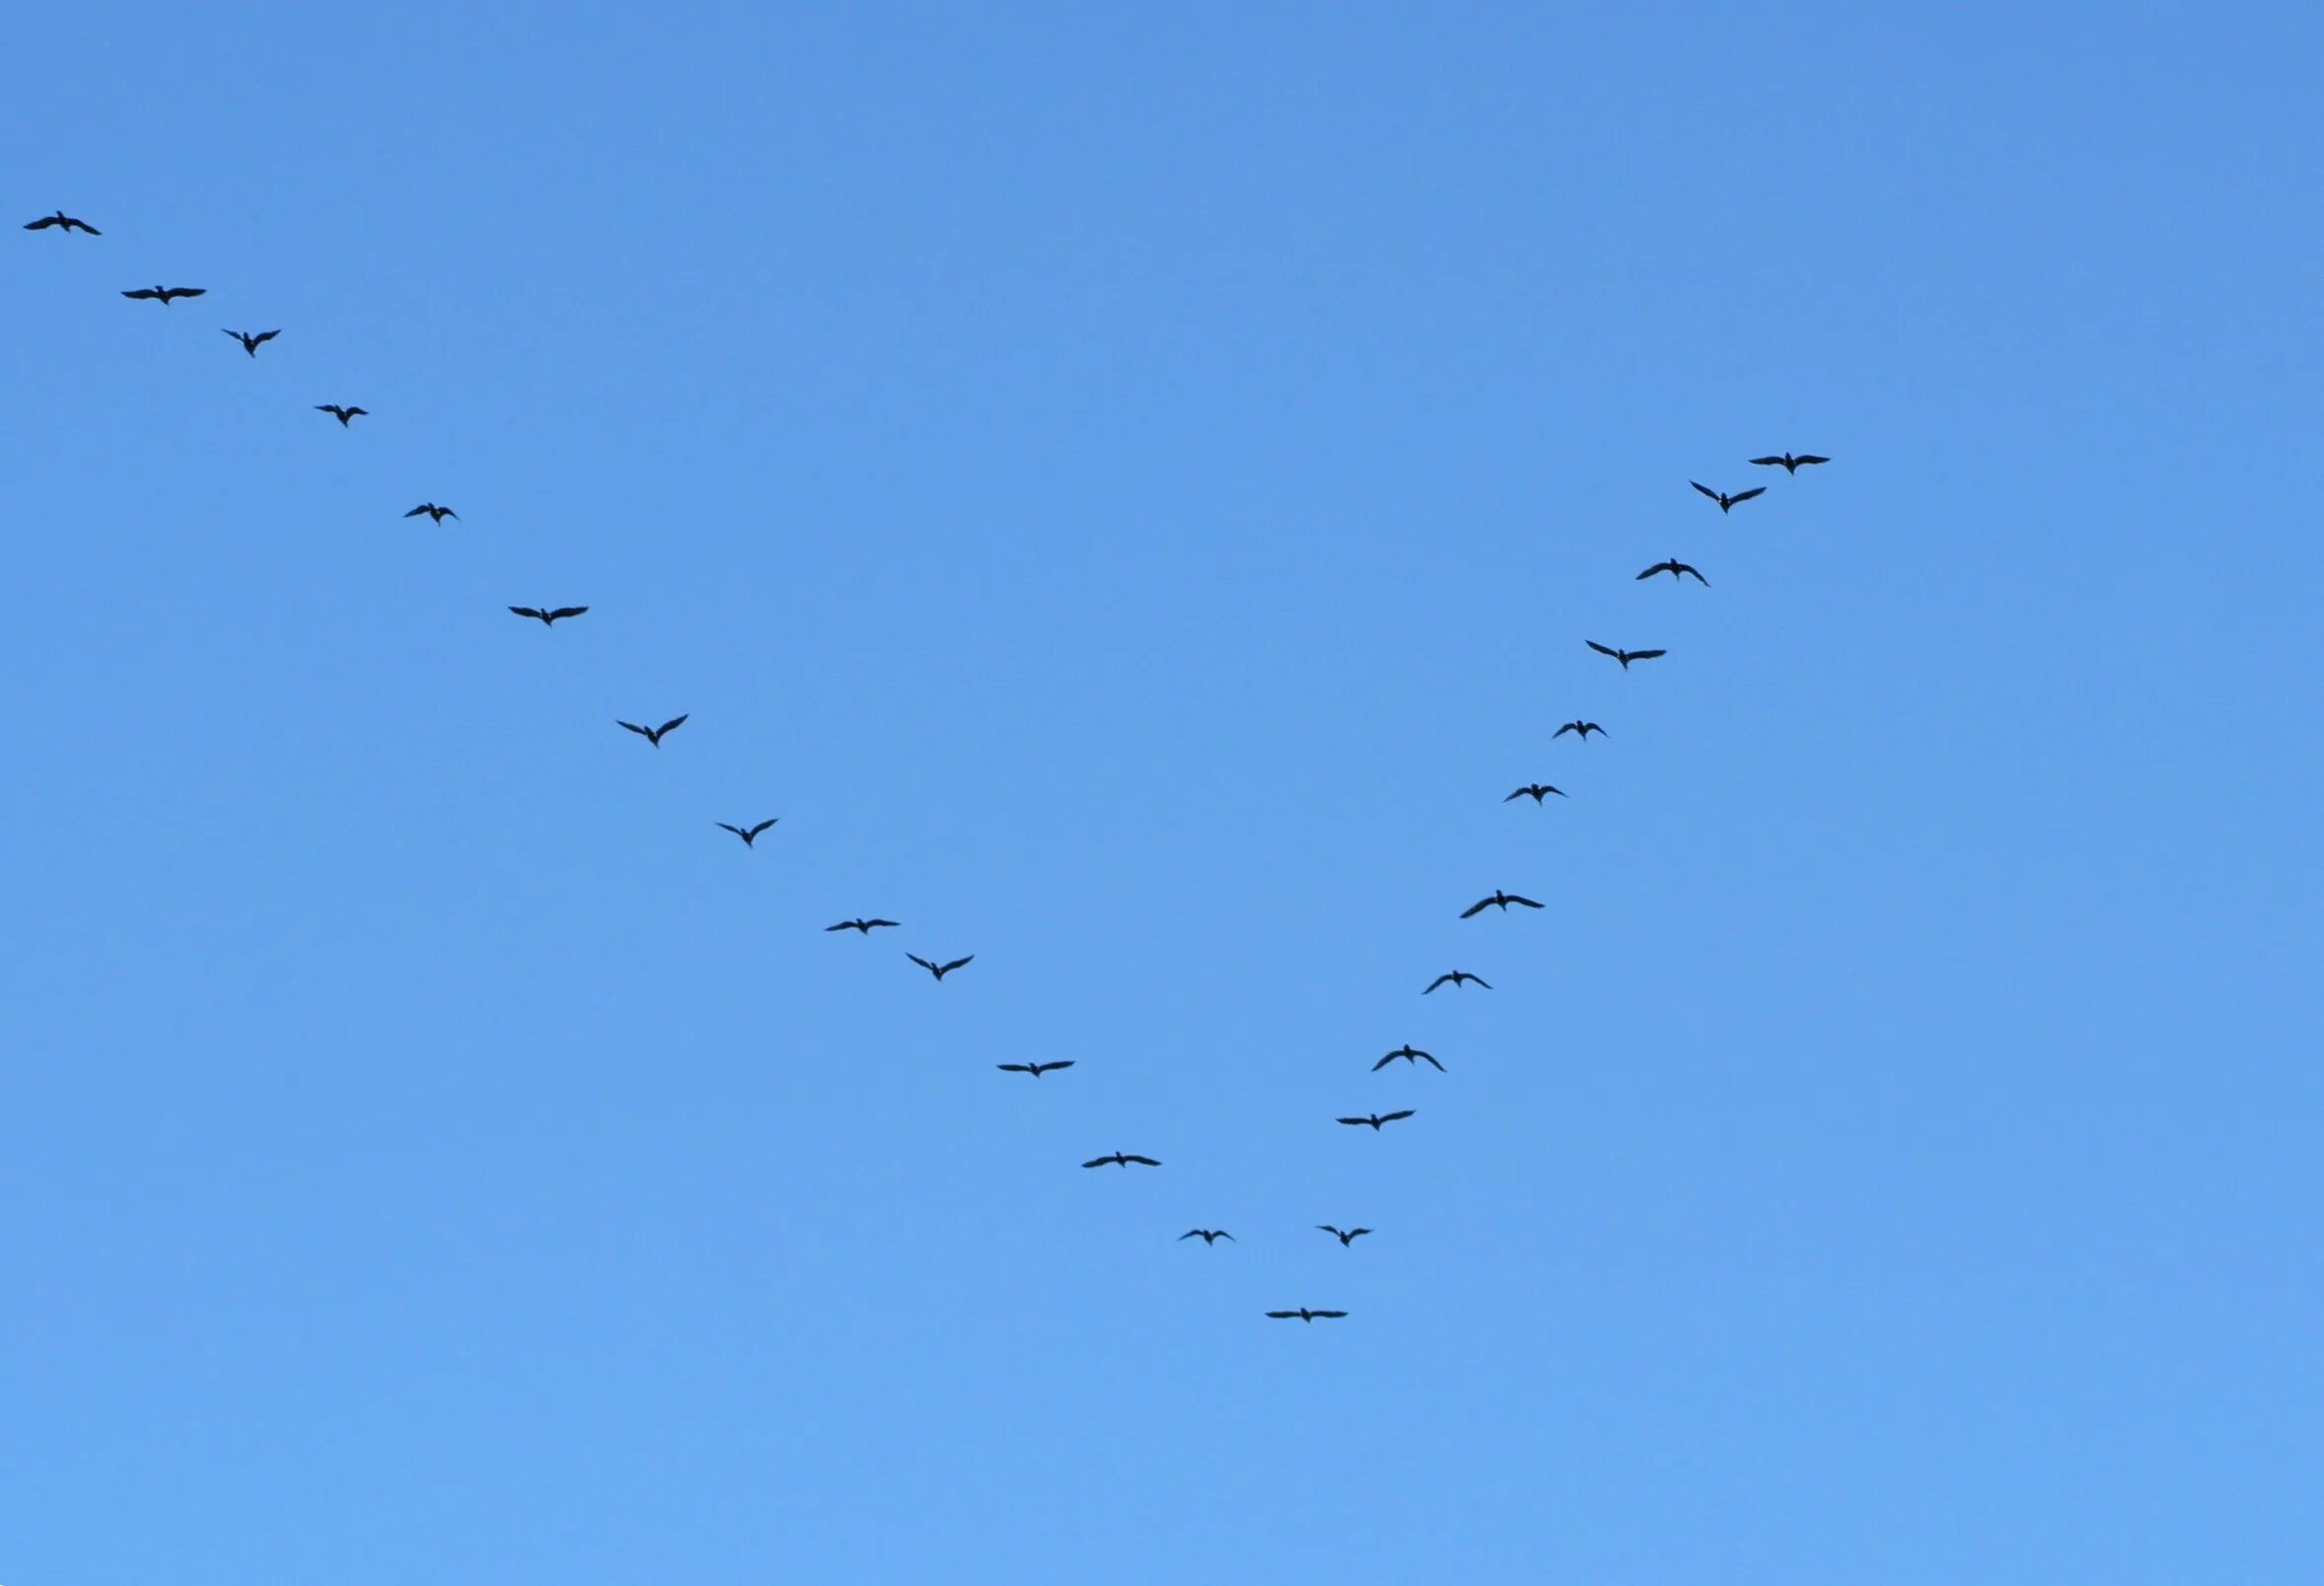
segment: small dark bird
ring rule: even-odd
[[[1403,1110],[1384,1114],[1373,1114],[1362,1117],[1344,1117],[1337,1119],[1340,1123],[1349,1125],[1370,1125],[1376,1132],[1387,1122],[1415,1117],[1415,1110]]]
[[[67,234],[76,229],[93,236],[103,235],[98,229],[60,210],[27,224],[24,229],[35,231],[52,228],[60,228]]]
[[[1575,720],[1562,725],[1553,735],[1553,739],[1570,732],[1576,734],[1584,743],[1592,732],[1605,737],[1605,731],[1598,723]]]
[[[1336,1236],[1344,1248],[1349,1247],[1354,1238],[1369,1234],[1372,1230],[1361,1227],[1344,1231],[1333,1225],[1316,1225],[1319,1229]]]
[[[590,608],[583,606],[549,609],[512,606],[507,610],[518,615],[543,621],[545,625],[552,627],[556,621],[585,613]]]
[[[1636,575],[1636,581],[1642,581],[1665,572],[1672,574],[1675,583],[1683,583],[1685,576],[1691,576],[1707,588],[1707,580],[1695,568],[1674,558],[1670,558],[1656,564]]]
[[[277,329],[254,334],[227,329],[222,331],[239,341],[250,356],[254,358],[259,345],[278,336],[281,332]]]
[[[1428,994],[1443,984],[1451,983],[1458,987],[1465,983],[1475,983],[1488,989],[1493,988],[1481,977],[1467,972],[1455,971],[1437,976],[1424,990],[1423,994]]]
[[[1214,1245],[1217,1240],[1223,1238],[1235,1243],[1232,1235],[1222,1230],[1192,1229],[1178,1238],[1182,1242],[1186,1239],[1198,1237],[1202,1238],[1206,1246]]]
[[[868,937],[872,929],[884,927],[896,927],[901,922],[880,918],[857,918],[841,921],[826,927],[827,932],[835,932],[853,928]]]
[[[1827,457],[1812,455],[1794,455],[1787,453],[1779,456],[1767,456],[1749,460],[1752,464],[1760,466],[1782,466],[1788,474],[1795,474],[1797,467],[1826,464],[1831,460]]]
[[[1046,1072],[1074,1066],[1075,1060],[1066,1059],[1026,1064],[1022,1063],[1000,1063],[995,1066],[1002,1071],[1026,1073],[1037,1079]]]
[[[316,404],[317,409],[331,414],[341,423],[343,428],[348,427],[353,416],[367,416],[367,410],[357,406],[345,406],[331,403]]]
[[[1504,913],[1509,905],[1515,904],[1538,909],[1545,906],[1540,902],[1496,889],[1494,894],[1480,901],[1463,911],[1459,917],[1465,919],[1474,916],[1488,907],[1498,906]]]
[[[1539,807],[1549,795],[1567,796],[1562,790],[1548,784],[1534,783],[1519,788],[1505,797],[1504,802],[1511,802],[1520,797],[1531,796]]]
[[[1629,651],[1605,646],[1594,641],[1584,641],[1593,650],[1618,660],[1626,672],[1633,661],[1662,657],[1668,653],[1662,649]]]
[[[134,300],[155,300],[166,306],[176,298],[205,295],[207,289],[189,288],[157,287],[122,292],[123,297]]]
[[[1740,492],[1729,494],[1714,490],[1698,482],[1690,480],[1695,489],[1719,504],[1723,514],[1730,510],[1732,505],[1747,501],[1765,493],[1765,487],[1756,487]]]
[[[651,745],[658,750],[662,738],[688,720],[688,715],[682,714],[663,723],[658,727],[652,728],[617,720],[617,725],[647,739]]]
[[[1310,1323],[1316,1319],[1334,1319],[1344,1318],[1348,1313],[1338,1310],[1313,1310],[1304,1307],[1293,1310],[1271,1311],[1265,1314],[1271,1319],[1296,1319]]]
[[[432,503],[424,503],[410,510],[403,515],[406,519],[424,515],[429,516],[434,524],[439,525],[448,517],[458,521],[459,515],[452,509]]]
[[[908,958],[929,972],[939,981],[948,973],[973,962],[974,955],[939,965],[908,952]]]
[[[1117,1152],[1087,1161],[1081,1165],[1086,1169],[1110,1165],[1126,1166],[1134,1164],[1157,1167],[1161,1165],[1157,1160],[1141,1155],[1121,1153]]]
[[[714,823],[719,827],[735,834],[745,842],[746,846],[755,847],[756,837],[776,824],[779,818],[766,820],[747,829],[742,827],[722,822]]]
[[[1377,1072],[1391,1062],[1400,1058],[1410,1063],[1418,1060],[1426,1060],[1441,1073],[1445,1066],[1431,1054],[1407,1045],[1386,1054],[1373,1065],[1373,1071]]]

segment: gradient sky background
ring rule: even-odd
[[[630,9],[421,5],[41,8],[13,23],[5,248],[10,543],[0,652],[16,700],[1,790],[9,929],[0,1051],[0,1578],[7,1586],[805,1581],[2246,1581],[2319,1576],[2318,733],[2319,23],[2291,8],[1186,5],[1096,20],[1085,6]],[[1454,917],[1495,886],[1545,899],[1544,913]],[[1789,447],[1837,460],[1791,480],[1743,460]],[[1626,677],[1582,639],[1671,650]],[[613,725],[690,712],[659,754]],[[1410,1039],[1451,1072],[1367,1071]],[[209,288],[168,310],[115,295],[153,282]],[[1331,1117],[1390,1106],[1418,1116],[1376,1136]],[[1721,518],[1686,481],[1770,493]],[[907,922],[868,941],[819,928],[861,911]],[[61,204],[105,236],[16,232]],[[1160,1172],[1078,1170],[1116,1147],[1161,1157]],[[1676,553],[1713,587],[1633,581]],[[993,1062],[1070,1056],[1079,1067],[1031,1083]],[[590,604],[550,633],[503,607]],[[1308,1328],[1260,1315],[1301,1303],[1353,1314]],[[903,952],[977,959],[937,986]],[[1418,995],[1454,966],[1497,989]],[[254,361],[218,328],[283,329]],[[775,817],[755,852],[712,825]],[[1501,803],[1538,776],[1569,801]]]

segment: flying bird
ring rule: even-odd
[[[854,928],[867,937],[874,928],[899,926],[899,922],[882,918],[856,918],[835,923],[825,928],[827,932],[836,932]]]
[[[1384,1114],[1373,1114],[1361,1117],[1344,1117],[1337,1119],[1340,1123],[1349,1125],[1370,1125],[1376,1132],[1387,1122],[1415,1117],[1415,1110],[1403,1110]]]
[[[1423,994],[1428,994],[1443,984],[1450,983],[1458,987],[1466,983],[1475,983],[1488,989],[1491,989],[1491,985],[1481,977],[1469,973],[1456,970],[1439,975],[1424,989]]]
[[[1562,725],[1553,735],[1553,739],[1568,733],[1574,733],[1585,743],[1592,732],[1605,737],[1605,731],[1598,723],[1576,720]]]
[[[1348,1248],[1354,1238],[1369,1234],[1372,1230],[1361,1227],[1344,1231],[1333,1225],[1316,1225],[1319,1229],[1336,1236],[1344,1248]]]
[[[663,723],[658,727],[652,728],[617,720],[617,725],[647,739],[657,750],[663,737],[687,721],[689,715],[684,714]]]
[[[60,228],[67,234],[76,229],[93,236],[103,235],[98,229],[60,210],[25,225],[24,229],[35,231],[52,228]]]
[[[173,288],[158,286],[151,288],[123,291],[121,295],[131,300],[155,300],[166,306],[176,298],[205,295],[206,289],[178,287]]]
[[[779,818],[763,821],[747,829],[742,827],[722,822],[715,823],[718,827],[735,834],[743,840],[747,846],[755,847],[756,838],[776,824]]]
[[[1462,911],[1460,917],[1464,919],[1474,916],[1488,907],[1498,906],[1504,913],[1509,905],[1516,904],[1538,909],[1545,906],[1540,902],[1496,889],[1494,894],[1479,901]]]
[[[407,519],[424,515],[429,516],[434,524],[440,525],[448,517],[458,521],[459,515],[452,509],[429,502],[421,504],[406,512],[403,516]]]
[[[1193,1229],[1178,1237],[1181,1242],[1187,1239],[1198,1237],[1202,1238],[1206,1246],[1214,1245],[1217,1240],[1223,1238],[1235,1243],[1232,1235],[1224,1230]]]
[[[1426,1060],[1441,1073],[1445,1066],[1431,1054],[1407,1045],[1386,1054],[1373,1065],[1372,1071],[1377,1072],[1391,1062],[1400,1058],[1410,1063],[1418,1060]]]
[[[938,982],[948,973],[973,962],[973,955],[939,965],[912,954],[908,953],[907,957],[928,971]]]
[[[556,621],[585,613],[590,608],[583,606],[548,609],[511,606],[507,608],[510,612],[523,617],[541,620],[545,625],[552,627]]]
[[[1747,501],[1765,493],[1765,487],[1756,487],[1743,491],[1730,494],[1714,490],[1696,481],[1689,480],[1695,489],[1719,504],[1723,514],[1730,510],[1732,505]]]
[[[1348,1313],[1338,1310],[1313,1310],[1304,1307],[1293,1310],[1271,1311],[1265,1314],[1271,1319],[1296,1319],[1310,1323],[1316,1319],[1337,1319],[1345,1317]]]
[[[317,409],[331,414],[342,424],[342,428],[348,427],[353,416],[367,416],[367,410],[357,406],[344,406],[332,403],[316,404]]]
[[[1160,1163],[1156,1160],[1142,1155],[1117,1152],[1084,1162],[1082,1166],[1087,1169],[1111,1165],[1126,1166],[1132,1164],[1160,1167]]]
[[[1787,453],[1779,456],[1766,456],[1749,460],[1752,464],[1760,466],[1782,466],[1788,474],[1795,474],[1797,467],[1826,464],[1831,460],[1827,457],[1812,455],[1794,455]]]
[[[1636,575],[1636,581],[1643,581],[1661,573],[1671,573],[1675,583],[1683,583],[1685,576],[1691,576],[1707,588],[1707,582],[1697,568],[1671,557],[1656,564]]]
[[[1667,652],[1662,649],[1631,651],[1605,646],[1594,641],[1585,641],[1588,647],[1597,652],[1619,660],[1625,672],[1633,661],[1663,657]]]
[[[1568,796],[1561,789],[1549,784],[1535,783],[1518,788],[1506,797],[1503,802],[1511,802],[1520,797],[1530,796],[1539,805],[1543,804],[1547,795]]]
[[[1074,1066],[1075,1060],[1065,1059],[1046,1062],[1024,1063],[1000,1063],[995,1066],[1002,1071],[1026,1073],[1037,1079],[1046,1072]]]
[[[259,345],[278,336],[281,330],[277,329],[254,333],[225,329],[221,331],[238,340],[250,356],[254,358]]]

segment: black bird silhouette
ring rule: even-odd
[[[257,333],[252,333],[226,329],[222,331],[240,342],[248,354],[254,358],[259,345],[278,336],[281,330],[275,329]]]
[[[1747,501],[1765,493],[1765,487],[1756,487],[1731,494],[1714,490],[1696,481],[1689,480],[1695,489],[1719,504],[1723,514],[1730,510],[1732,505]]]
[[[1626,672],[1630,664],[1634,661],[1661,657],[1668,653],[1662,649],[1631,651],[1605,646],[1595,641],[1584,641],[1593,650],[1618,660]]]
[[[1562,725],[1553,735],[1553,739],[1570,732],[1576,734],[1584,743],[1592,732],[1605,737],[1605,731],[1598,723],[1576,720]]]
[[[406,519],[424,515],[429,516],[434,524],[440,525],[443,520],[448,517],[458,521],[459,515],[452,509],[432,503],[422,503],[403,515]]]
[[[1696,568],[1672,557],[1652,566],[1635,576],[1639,582],[1661,573],[1671,573],[1675,583],[1683,583],[1685,576],[1691,576],[1707,588],[1707,581]]]
[[[353,416],[367,416],[367,410],[357,406],[345,406],[331,403],[316,404],[317,409],[331,414],[341,423],[343,428],[348,427]]]
[[[1156,1159],[1136,1154],[1128,1154],[1117,1152],[1084,1162],[1082,1166],[1086,1169],[1110,1165],[1126,1166],[1134,1164],[1157,1167],[1161,1165]]]
[[[973,962],[973,955],[939,965],[912,954],[908,953],[907,957],[926,970],[939,981],[948,973]]]
[[[1310,1323],[1316,1319],[1334,1319],[1344,1318],[1348,1313],[1338,1310],[1313,1310],[1303,1307],[1298,1309],[1271,1311],[1265,1314],[1271,1319],[1296,1319]]]
[[[1444,1065],[1429,1053],[1407,1045],[1386,1054],[1373,1065],[1372,1071],[1377,1072],[1393,1061],[1402,1058],[1410,1063],[1418,1060],[1426,1060],[1440,1072],[1444,1071]]]
[[[1457,970],[1437,976],[1424,990],[1423,994],[1428,994],[1443,984],[1451,983],[1458,987],[1465,983],[1475,983],[1488,989],[1492,988],[1489,982],[1470,973]]]
[[[1373,1114],[1362,1117],[1344,1117],[1337,1119],[1340,1123],[1349,1125],[1370,1125],[1376,1132],[1387,1122],[1415,1117],[1415,1110],[1403,1110],[1384,1114]]]
[[[735,834],[743,840],[747,846],[755,847],[755,838],[776,824],[779,818],[766,820],[747,829],[742,827],[722,822],[714,823],[719,827]]]
[[[552,627],[556,621],[585,613],[590,608],[583,606],[548,609],[511,606],[507,608],[510,612],[523,617],[541,620],[546,626]]]
[[[1506,797],[1503,802],[1511,802],[1520,797],[1530,796],[1539,805],[1544,803],[1547,795],[1568,796],[1561,789],[1549,784],[1535,783],[1518,788]]]
[[[1202,1238],[1206,1246],[1214,1245],[1216,1240],[1223,1238],[1235,1243],[1232,1235],[1224,1230],[1192,1229],[1178,1238],[1182,1242],[1186,1239],[1198,1237]]]
[[[687,721],[689,715],[684,714],[663,723],[658,727],[652,728],[617,720],[617,725],[647,739],[657,750],[663,737]]]
[[[1043,1073],[1073,1066],[1076,1060],[1064,1059],[1046,1062],[1027,1063],[1000,1063],[995,1066],[1002,1071],[1026,1073],[1038,1079]]]
[[[835,932],[853,928],[868,937],[872,929],[883,927],[896,927],[901,922],[880,918],[860,918],[844,920],[826,927],[827,932]]]
[[[1752,464],[1760,466],[1782,466],[1788,474],[1795,474],[1797,467],[1826,464],[1831,460],[1827,457],[1812,455],[1794,455],[1787,453],[1779,456],[1766,456],[1749,460]]]
[[[1517,895],[1511,895],[1497,889],[1494,894],[1478,901],[1463,911],[1459,917],[1465,919],[1476,915],[1488,907],[1498,906],[1504,913],[1509,905],[1515,904],[1538,909],[1545,906],[1540,902]]]
[[[26,225],[24,229],[35,231],[52,228],[60,228],[67,234],[76,229],[93,236],[103,235],[98,229],[60,210]]]
[[[131,300],[155,300],[166,306],[176,298],[205,295],[207,289],[158,286],[151,288],[123,291],[121,295]]]
[[[1360,1227],[1344,1231],[1333,1225],[1316,1225],[1319,1229],[1336,1236],[1344,1248],[1350,1246],[1353,1239],[1371,1233],[1371,1229]]]

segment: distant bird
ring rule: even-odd
[[[316,404],[317,409],[331,414],[341,423],[343,428],[348,427],[353,416],[368,416],[367,411],[359,406],[344,406],[332,403]]]
[[[590,608],[583,606],[548,609],[511,606],[507,608],[510,612],[523,617],[541,620],[545,625],[552,627],[556,621],[585,613]]]
[[[1415,1110],[1403,1110],[1384,1114],[1373,1114],[1361,1117],[1344,1117],[1337,1119],[1340,1123],[1349,1125],[1370,1125],[1376,1132],[1387,1122],[1415,1117]]]
[[[857,918],[841,921],[826,927],[827,932],[836,932],[853,928],[868,937],[872,929],[884,927],[897,927],[900,922],[882,918]]]
[[[723,822],[714,823],[719,827],[735,834],[745,842],[746,846],[755,847],[756,837],[776,824],[779,818],[765,820],[748,829]]]
[[[1348,1313],[1338,1310],[1312,1310],[1303,1307],[1293,1310],[1271,1311],[1265,1314],[1271,1319],[1297,1319],[1309,1323],[1316,1319],[1334,1319],[1344,1318]]]
[[[1602,645],[1595,641],[1584,640],[1588,647],[1597,652],[1619,660],[1625,672],[1633,661],[1663,657],[1667,652],[1662,649],[1629,651]]]
[[[225,329],[221,331],[238,340],[250,356],[254,358],[259,345],[278,336],[281,330],[277,329],[254,333]]]
[[[1673,557],[1656,564],[1636,575],[1636,581],[1642,581],[1665,572],[1670,573],[1676,583],[1683,583],[1685,576],[1691,576],[1707,588],[1707,581],[1696,568]]]
[[[1424,1059],[1440,1071],[1444,1071],[1444,1065],[1431,1054],[1407,1045],[1386,1054],[1373,1065],[1372,1071],[1377,1072],[1391,1062],[1400,1058],[1410,1063]]]
[[[997,1068],[1004,1071],[1025,1073],[1038,1079],[1043,1073],[1076,1065],[1073,1059],[1064,1059],[1046,1062],[1026,1063],[1006,1063],[996,1064]]]
[[[1779,456],[1766,456],[1749,460],[1752,464],[1760,466],[1782,466],[1788,474],[1795,474],[1797,467],[1826,464],[1831,460],[1827,457],[1812,455],[1794,455],[1787,453]]]
[[[1539,805],[1543,804],[1547,795],[1568,796],[1561,789],[1549,784],[1535,783],[1520,787],[1505,797],[1504,802],[1511,802],[1520,797],[1530,796]]]
[[[1458,987],[1466,983],[1475,983],[1488,989],[1493,988],[1481,977],[1467,972],[1455,971],[1437,976],[1424,990],[1423,994],[1428,994],[1443,984],[1450,983]]]
[[[205,295],[207,289],[191,288],[171,288],[156,285],[156,287],[122,292],[123,297],[134,300],[155,300],[166,306],[176,298]]]
[[[1082,1166],[1087,1169],[1110,1165],[1126,1166],[1132,1164],[1160,1167],[1160,1163],[1152,1158],[1136,1154],[1128,1154],[1117,1152],[1084,1162]]]
[[[930,973],[938,982],[948,973],[973,962],[973,955],[939,965],[908,952],[908,958]]]
[[[1504,913],[1511,903],[1538,909],[1544,907],[1542,903],[1520,896],[1507,894],[1497,888],[1494,894],[1478,901],[1463,911],[1459,917],[1464,919],[1472,917],[1489,907],[1498,906]]]
[[[452,509],[429,502],[421,504],[403,514],[406,519],[424,515],[429,516],[434,524],[439,525],[448,517],[458,521],[459,515]]]
[[[1719,504],[1723,514],[1730,510],[1732,505],[1747,501],[1765,493],[1765,487],[1756,487],[1740,492],[1729,494],[1714,490],[1696,481],[1689,480],[1695,489]]]
[[[687,721],[689,715],[684,714],[663,723],[658,727],[652,728],[617,720],[617,725],[647,739],[657,750],[663,737]]]
[[[77,229],[93,236],[103,235],[98,229],[60,210],[25,225],[24,229],[35,231],[52,228],[60,228],[67,234]]]
[[[1224,1230],[1193,1229],[1178,1237],[1181,1242],[1187,1239],[1198,1237],[1202,1238],[1206,1246],[1214,1245],[1217,1240],[1223,1238],[1235,1243],[1232,1235]]]
[[[1605,737],[1605,731],[1598,723],[1575,720],[1562,725],[1553,735],[1553,739],[1570,732],[1576,734],[1584,743],[1592,732]]]
[[[1349,1247],[1354,1238],[1369,1234],[1372,1230],[1361,1227],[1344,1231],[1333,1225],[1316,1225],[1319,1229],[1335,1236],[1342,1244],[1344,1248]]]

